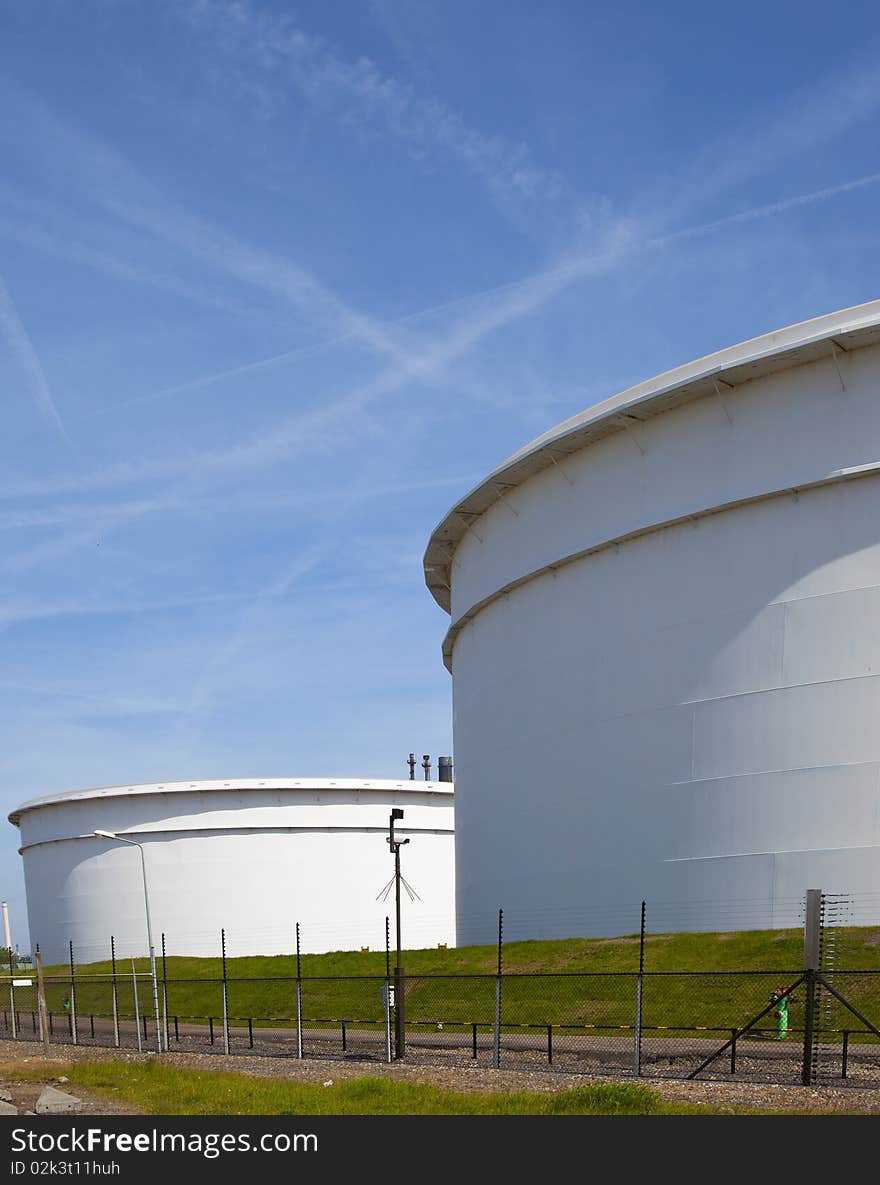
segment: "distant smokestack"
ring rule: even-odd
[[[415,780],[415,772],[416,761],[414,753],[410,752],[408,759],[409,771],[409,780]]]
[[[441,782],[453,782],[453,766],[451,756],[440,756],[438,759],[438,780]]]
[[[422,767],[424,771],[424,776],[425,780],[430,780],[430,770],[431,764],[430,759],[430,755],[427,754],[423,755]]]
[[[2,904],[2,913],[5,941],[5,947],[11,952],[12,948],[10,928],[7,902],[3,901]]]

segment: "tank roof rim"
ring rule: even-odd
[[[454,782],[432,780],[367,778],[290,777],[286,778],[244,778],[180,780],[163,782],[123,784],[60,792],[25,801],[8,815],[9,822],[18,827],[23,813],[55,805],[100,800],[106,798],[142,797],[157,794],[269,790],[375,790],[387,793],[430,793],[450,795],[454,793]]]
[[[880,344],[880,299],[828,313],[748,339],[661,373],[589,407],[545,431],[504,460],[466,494],[459,499],[432,531],[423,559],[425,582],[440,607],[450,612],[451,559],[468,528],[468,522],[484,513],[507,493],[547,467],[555,459],[550,452],[554,445],[576,444],[569,453],[579,452],[595,442],[587,436],[592,430],[598,440],[617,419],[616,429],[625,430],[620,421],[630,412],[654,414],[677,395],[681,404],[710,393],[717,380],[733,388],[739,384],[729,380],[745,370],[741,383],[817,359],[816,348],[828,343],[830,358],[835,347],[846,353],[846,342],[855,349]]]

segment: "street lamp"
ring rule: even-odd
[[[155,955],[152,937],[144,850],[142,845],[136,841],[131,840],[107,830],[94,830],[94,836],[115,841],[137,847],[140,851],[142,870],[148,944],[156,1029],[158,1052],[162,1053],[161,1028],[158,995]]]
[[[409,842],[409,838],[396,841],[394,833],[395,821],[403,819],[404,811],[400,808],[392,808],[389,823],[390,832],[387,841],[395,861],[396,944],[395,993],[395,1035],[396,1057],[401,1058],[405,1051],[402,974],[401,961],[401,894],[400,847]]]

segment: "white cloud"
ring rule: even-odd
[[[62,236],[49,231],[29,218],[21,216],[12,217],[0,214],[0,234],[21,246],[28,246],[55,257],[84,266],[119,280],[155,288],[211,309],[222,311],[241,318],[265,317],[265,312],[204,285],[185,280],[177,275],[165,272],[122,258],[118,255],[75,240],[69,232]],[[50,217],[56,226],[60,219],[60,210]],[[8,195],[0,192],[5,205],[9,205]],[[22,205],[27,205],[27,199],[22,199]]]
[[[335,335],[352,335],[380,355],[405,358],[405,347],[379,323],[352,307],[297,262],[273,252],[247,244],[176,202],[130,164],[120,152],[53,115],[39,100],[4,81],[0,96],[18,124],[28,127],[32,136],[42,144],[44,161],[64,175],[67,190],[130,227],[188,254],[207,268],[248,288],[258,289],[300,313],[304,325],[317,325]],[[83,250],[82,260],[120,271],[114,260]],[[146,277],[138,265],[131,278],[141,280]],[[49,245],[50,236],[42,236],[42,246]],[[33,226],[30,235],[41,237]]]
[[[440,98],[420,96],[411,85],[387,73],[366,56],[348,60],[330,44],[296,26],[291,19],[242,0],[189,0],[186,4],[174,3],[173,12],[186,18],[203,35],[237,61],[263,73],[282,73],[316,108],[335,115],[342,123],[354,126],[378,126],[418,156],[428,149],[439,150],[457,158],[484,184],[502,211],[519,221],[524,207],[556,200],[567,192],[563,177],[534,163],[528,145],[478,131]]]
[[[735,213],[708,223],[696,224],[665,235],[650,235],[624,219],[608,231],[604,249],[562,257],[555,266],[440,307],[473,306],[442,338],[434,334],[419,351],[414,347],[372,380],[343,395],[281,421],[269,432],[232,447],[189,455],[120,463],[89,475],[45,482],[24,481],[8,486],[3,495],[11,497],[102,489],[177,476],[196,478],[248,470],[277,462],[329,436],[384,396],[400,390],[409,381],[435,381],[445,367],[467,355],[485,336],[531,314],[578,281],[608,273],[642,253],[665,249],[679,241],[712,233],[739,223],[774,217],[794,208],[826,200],[880,182],[880,174],[872,175]]]
[[[759,175],[777,170],[786,163],[876,117],[880,109],[880,62],[874,53],[868,58],[848,60],[845,67],[816,79],[789,96],[772,110],[761,107],[753,118],[729,129],[721,129],[708,146],[700,149],[690,164],[675,173],[675,196],[666,193],[663,200],[663,222],[668,227],[707,200]],[[649,206],[656,198],[656,194],[648,194],[645,205]]]

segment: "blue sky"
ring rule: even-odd
[[[640,3],[597,5],[561,0],[336,0],[335,4],[229,0],[0,0],[0,383],[3,417],[0,499],[0,783],[4,816],[26,798],[87,786],[222,776],[405,776],[407,752],[452,754],[451,683],[439,656],[446,620],[424,587],[420,561],[431,530],[452,503],[506,456],[554,423],[650,375],[762,332],[879,296],[880,44],[872,5]],[[17,830],[3,826],[1,885],[20,946],[28,945]]]

